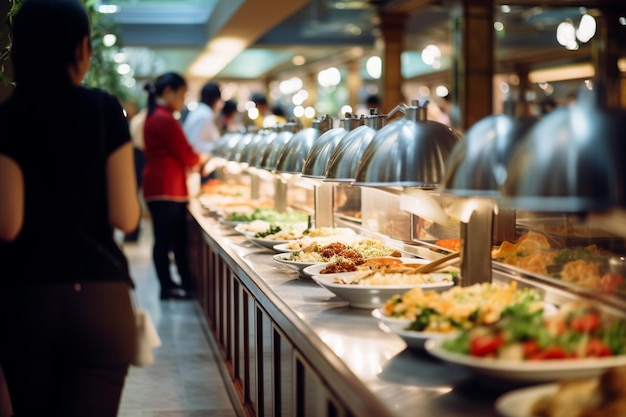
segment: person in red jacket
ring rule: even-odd
[[[186,228],[186,206],[188,201],[187,178],[188,173],[201,167],[205,157],[196,153],[189,144],[180,124],[174,117],[173,113],[183,108],[187,89],[186,81],[180,74],[169,72],[158,76],[155,81],[146,85],[148,96],[147,115],[144,127],[144,143],[145,165],[142,178],[143,195],[151,215],[154,235],[153,260],[161,288],[160,299],[180,299],[191,298],[194,285],[189,268]],[[173,253],[175,262],[181,281],[181,286],[173,281],[170,270],[170,253]]]

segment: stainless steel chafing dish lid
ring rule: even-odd
[[[413,101],[411,106],[404,106],[405,117],[391,122],[377,132],[365,151],[357,169],[354,185],[367,186],[403,186],[429,188],[433,188],[442,183],[444,175],[444,166],[454,147],[462,137],[448,126],[434,121],[426,120],[427,101],[421,107],[418,101]]]
[[[530,117],[516,118],[508,115],[500,114],[486,117],[475,123],[466,133],[463,140],[456,145],[446,163],[443,184],[444,188],[443,192],[463,196],[477,196],[496,197],[500,194],[499,190],[506,179],[507,173],[506,168],[515,144],[538,120]]]
[[[613,207],[626,207],[626,142],[624,138],[626,130],[626,112],[619,110],[605,110],[600,107],[601,94],[597,91],[581,90],[576,103],[569,107],[557,108],[534,126],[514,150],[508,166],[508,176],[501,191],[505,198],[502,204],[521,209],[540,211],[579,212],[601,210]]]
[[[243,135],[243,132],[230,132],[226,133],[219,138],[212,153],[213,157],[217,157],[226,159],[230,154],[232,150],[236,145]]]
[[[279,156],[288,141],[292,138],[294,134],[302,128],[301,124],[294,122],[289,122],[283,126],[278,134],[263,151],[258,165],[257,167],[272,171],[276,169],[276,164]]]
[[[242,153],[245,147],[251,142],[253,137],[257,134],[255,131],[250,131],[241,136],[241,137],[230,151],[226,159],[233,162],[239,162]]]
[[[379,114],[377,109],[370,109],[370,116],[362,116],[362,124],[347,133],[342,138],[335,148],[330,158],[326,172],[324,181],[343,182],[351,182],[355,181],[356,171],[366,149],[377,131],[385,125],[387,121],[387,115]]]
[[[360,125],[361,120],[348,112],[340,121],[340,127],[330,129],[320,135],[313,143],[304,163],[302,171],[302,177],[321,179],[325,178],[326,173],[329,161],[337,145],[344,136],[351,130]]]
[[[249,167],[251,161],[254,150],[258,145],[266,136],[272,132],[271,128],[264,128],[259,130],[258,130],[256,134],[252,136],[250,142],[243,147],[239,156],[238,162],[244,165],[248,165]]]
[[[313,127],[303,129],[296,133],[291,140],[289,140],[280,153],[276,165],[276,173],[301,174],[304,163],[311,148],[314,140],[318,138],[321,134],[332,127],[332,120],[327,114],[321,119],[316,119],[313,124]]]

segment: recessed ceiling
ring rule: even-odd
[[[219,55],[208,55],[211,43],[225,35],[239,37],[241,50],[231,51],[210,78],[218,79],[243,80],[275,77],[281,73],[293,73],[309,71],[338,59],[354,59],[356,47],[364,57],[377,52],[377,7],[398,10],[417,4],[424,6],[421,12],[411,14],[407,27],[404,77],[411,78],[434,72],[433,68],[424,65],[418,53],[429,43],[437,43],[444,53],[440,70],[446,68],[452,49],[449,44],[448,9],[435,0],[247,0],[108,0],[120,6],[119,13],[111,16],[119,25],[123,44],[128,47],[129,60],[140,66],[141,70],[134,69],[138,77],[150,78],[167,69],[187,74],[203,53],[209,61],[217,59]],[[588,44],[580,46],[583,51],[571,52],[558,45],[555,36],[556,25],[566,19],[576,21],[580,15],[579,2],[567,0],[546,0],[542,2],[570,6],[556,8],[521,6],[511,6],[506,13],[499,7],[495,17],[504,24],[504,30],[496,33],[496,54],[502,68],[519,58],[536,66],[553,57],[565,60],[590,55]],[[296,55],[302,55],[307,63],[301,67],[295,66],[291,59]],[[587,4],[609,4],[604,1],[587,0]],[[517,0],[516,5],[526,0]],[[539,57],[533,61],[532,55]]]

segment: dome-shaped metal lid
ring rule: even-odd
[[[410,107],[405,107],[405,117],[394,121],[377,131],[365,151],[357,169],[354,185],[367,186],[404,186],[430,188],[435,187],[442,183],[444,176],[444,166],[454,147],[461,138],[457,133],[447,126],[437,122],[425,120],[427,102],[422,106],[415,100]]]
[[[256,134],[256,132],[248,132],[243,135],[239,139],[231,150],[226,159],[233,162],[239,162],[242,153],[245,147],[250,143],[252,139]]]
[[[249,166],[252,167],[259,168],[260,166],[264,151],[272,142],[278,135],[280,129],[274,128],[266,132],[260,140],[256,142],[254,146],[250,151],[250,155]]]
[[[379,115],[376,111],[369,115],[362,117],[362,124],[344,135],[335,148],[330,158],[325,176],[325,181],[342,182],[351,182],[355,181],[356,173],[357,168],[367,147],[376,133],[376,131],[385,126],[387,119],[387,115]]]
[[[243,147],[239,156],[238,162],[248,167],[252,158],[253,151],[266,135],[272,132],[270,129],[260,129],[257,133],[252,136],[248,144]]]
[[[314,142],[308,154],[303,167],[302,172],[302,177],[321,179],[325,178],[326,173],[329,161],[337,145],[344,136],[351,130],[360,125],[360,119],[355,117],[351,114],[347,114],[340,122],[342,126],[328,130],[320,135]]]
[[[213,157],[215,157],[227,159],[231,152],[243,135],[243,132],[229,132],[221,136],[216,143],[212,153]]]
[[[295,133],[291,131],[283,131],[278,133],[278,134],[270,144],[264,149],[259,166],[261,168],[272,171],[276,169],[278,158],[288,142],[292,139]]]
[[[306,158],[313,144],[314,140],[318,138],[322,133],[332,127],[332,119],[327,115],[322,119],[315,123],[313,127],[303,129],[296,133],[286,144],[278,157],[276,168],[276,173],[301,174]]]
[[[466,133],[463,140],[456,145],[445,167],[444,192],[464,196],[484,196],[495,197],[499,196],[499,190],[506,179],[507,173],[506,169],[513,147],[534,124],[538,119],[529,117],[517,118],[507,115],[499,114],[485,117],[474,124]]]
[[[575,105],[555,109],[533,127],[514,150],[508,165],[508,177],[502,189],[505,204],[522,209],[540,211],[579,212],[601,210],[617,206],[626,207],[626,142],[624,138],[626,130],[626,112],[619,110],[604,110],[599,106],[600,92],[581,89]]]

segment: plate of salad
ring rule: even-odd
[[[444,340],[429,340],[425,345],[425,349],[434,356],[453,365],[465,368],[479,375],[523,384],[552,382],[566,378],[584,378],[596,376],[609,368],[626,365],[626,319],[609,315],[590,302],[576,301],[563,306],[553,315],[545,316],[542,311],[532,310],[524,303],[514,305],[503,312],[501,320],[489,326],[481,326],[463,331],[456,337]]]

